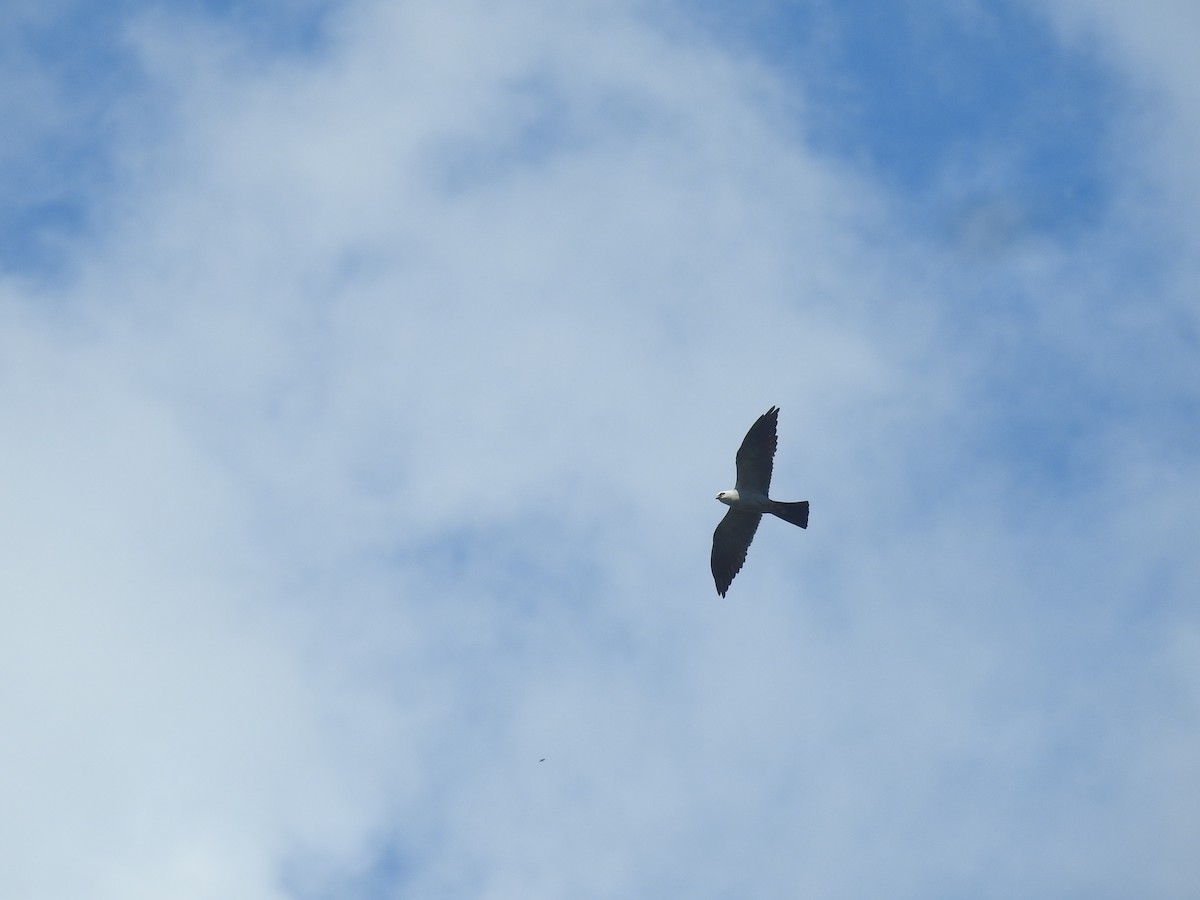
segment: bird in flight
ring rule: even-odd
[[[724,598],[733,579],[743,566],[749,547],[764,513],[770,513],[801,528],[807,528],[809,513],[809,501],[785,502],[770,499],[768,493],[773,467],[773,459],[777,446],[777,422],[779,409],[773,406],[752,425],[739,448],[736,458],[736,485],[734,489],[719,492],[715,498],[730,507],[714,532],[711,559],[711,567],[717,591]]]

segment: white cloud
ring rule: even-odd
[[[1195,464],[1163,448],[1179,418],[1128,409],[1163,384],[1184,401],[1172,364],[1105,380],[1098,361],[1133,334],[1122,308],[1081,337],[1071,330],[1094,309],[1073,279],[1110,235],[1068,246],[1025,244],[980,265],[904,230],[889,199],[842,164],[808,151],[779,117],[798,111],[766,71],[653,29],[633,6],[463,3],[352,6],[311,54],[261,59],[220,29],[144,18],[130,32],[171,115],[121,147],[122,181],[66,288],[4,287],[0,387],[5,614],[0,702],[15,738],[0,745],[0,894],[16,897],[620,896],[825,895],[1027,894],[1041,889],[1186,896],[1196,815],[1177,801],[1195,781],[1191,641]],[[765,522],[728,602],[716,601],[704,560],[738,439],[770,403],[783,406],[775,492],[814,501],[809,532]],[[1045,466],[1045,430],[988,455],[985,444],[1028,395],[1042,423],[1099,385],[1117,390],[1116,411],[1076,413],[1099,442],[1092,483],[1022,484],[1024,469]],[[1009,334],[988,333],[957,293],[972,280],[1008,287],[1030,314],[995,319]],[[1064,360],[1060,392],[1037,379],[1046,359]],[[1142,331],[1150,347],[1164,330],[1151,316]]]

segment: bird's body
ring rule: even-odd
[[[771,499],[768,494],[777,442],[778,407],[773,407],[756,421],[747,433],[737,454],[737,480],[735,489],[718,492],[716,499],[730,507],[714,533],[711,566],[718,593],[724,597],[733,579],[744,563],[748,549],[763,515],[769,513],[802,528],[808,527],[809,501],[784,502]]]

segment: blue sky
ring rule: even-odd
[[[512,2],[94,3],[10,3],[0,18],[0,464],[0,717],[0,895],[7,897],[343,898],[782,897],[1193,897],[1200,885],[1200,614],[1200,429],[1198,265],[1200,74],[1192,56],[1200,21],[1186,2],[929,3]],[[808,531],[765,521],[727,599],[716,597],[706,559],[741,435],[772,404],[782,407],[773,493],[813,503]]]

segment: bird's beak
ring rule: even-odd
[[[720,499],[720,494],[719,494],[715,496],[715,499]]]

